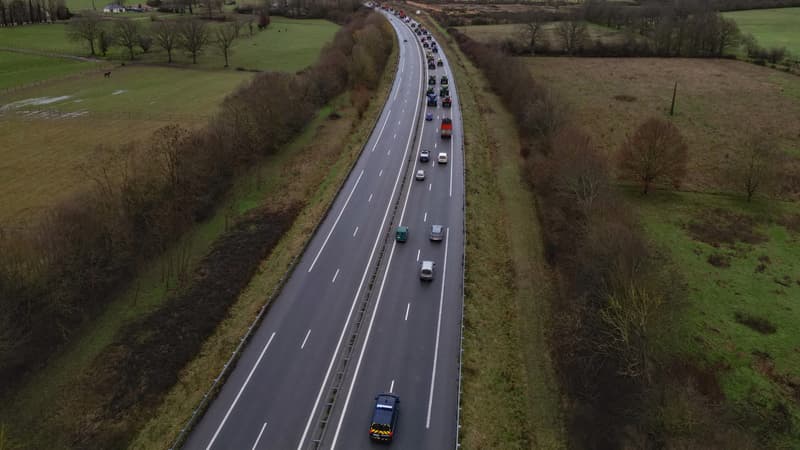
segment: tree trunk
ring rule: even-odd
[[[94,39],[89,39],[90,47],[90,51],[92,56],[95,56]]]
[[[171,63],[172,61],[171,49],[169,49],[167,50],[168,54],[168,63]]]

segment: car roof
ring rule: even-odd
[[[432,225],[432,231],[436,232],[440,232],[443,230],[443,226],[441,225]]]

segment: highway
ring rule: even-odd
[[[419,39],[404,22],[387,14],[398,36],[400,58],[392,90],[367,145],[292,274],[272,305],[215,399],[189,435],[183,449],[289,449],[324,448],[355,449],[380,447],[369,440],[368,430],[376,393],[393,392],[401,397],[399,426],[391,448],[418,449],[443,449],[456,447],[458,401],[459,349],[463,290],[463,219],[464,191],[461,117],[451,71],[443,53],[444,66],[428,71]],[[452,109],[424,106],[429,72],[438,78],[446,73],[451,81]],[[424,282],[419,279],[419,263],[427,259],[436,262],[434,281]],[[438,132],[441,116],[453,117],[453,139],[442,139]],[[432,223],[445,226],[446,239],[435,243],[427,237]],[[392,230],[399,224],[410,227],[408,242],[395,243]],[[430,149],[431,161],[422,164],[418,157],[420,149]],[[435,156],[440,152],[448,153],[448,164],[438,164]],[[425,169],[425,181],[414,180],[414,172]],[[425,121],[425,112],[433,112],[434,121]]]

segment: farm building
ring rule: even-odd
[[[125,7],[117,4],[109,4],[103,8],[103,12],[106,13],[123,13],[126,11]]]

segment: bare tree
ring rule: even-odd
[[[178,25],[175,21],[167,20],[163,20],[154,23],[153,28],[153,35],[158,45],[168,53],[168,63],[172,63],[172,51],[178,46],[180,34]]]
[[[619,370],[622,375],[633,377],[643,376],[649,379],[650,371],[651,348],[652,344],[650,337],[660,315],[658,313],[664,303],[663,299],[657,294],[631,284],[628,288],[621,292],[613,293],[608,296],[608,302],[605,308],[600,311],[600,316],[606,327],[604,339],[601,340],[600,350],[619,355],[622,359]]]
[[[135,58],[134,48],[139,44],[139,37],[140,35],[138,23],[137,23],[131,19],[126,18],[115,21],[115,32],[116,42],[123,47],[128,48],[131,61]]]
[[[686,174],[688,157],[688,146],[676,126],[670,122],[657,118],[651,118],[642,123],[623,145],[619,154],[618,166],[623,176],[629,179],[636,180],[642,184],[643,194],[647,194],[651,184],[663,178],[669,179],[675,188],[679,187]]]
[[[719,16],[718,33],[717,37],[718,41],[718,56],[722,56],[727,49],[737,47],[742,39],[741,33],[736,22],[732,19],[730,19]]]
[[[101,30],[97,40],[100,52],[101,52],[102,56],[106,56],[107,52],[113,44],[115,39],[112,33],[105,30]]]
[[[197,64],[197,55],[200,54],[209,41],[209,34],[207,25],[199,19],[193,18],[181,22],[180,27],[180,45],[192,56],[193,64]]]
[[[564,49],[568,54],[572,54],[583,46],[588,36],[587,26],[585,22],[584,22],[576,18],[559,22],[556,31],[562,41]]]
[[[99,37],[101,30],[101,17],[97,14],[93,12],[87,12],[81,17],[73,19],[69,22],[67,32],[70,39],[77,41],[85,41],[89,44],[90,52],[92,56],[96,55],[95,50],[95,40]]]
[[[240,24],[235,21],[233,22],[227,22],[216,29],[216,45],[224,57],[225,63],[224,67],[229,67],[229,56],[232,52],[232,47],[235,40],[239,36]]]
[[[534,54],[537,43],[538,43],[545,25],[549,18],[544,14],[540,12],[533,12],[527,16],[523,22],[518,25],[517,31],[522,40],[527,44],[530,53]]]
[[[138,38],[138,44],[141,49],[143,53],[148,53],[152,46],[153,42],[153,37],[150,35],[140,34]]]
[[[745,193],[748,203],[757,193],[770,189],[780,177],[780,167],[779,155],[775,148],[774,142],[766,136],[766,132],[750,137],[747,141],[743,150],[735,154],[729,159],[728,176],[731,184]]]

